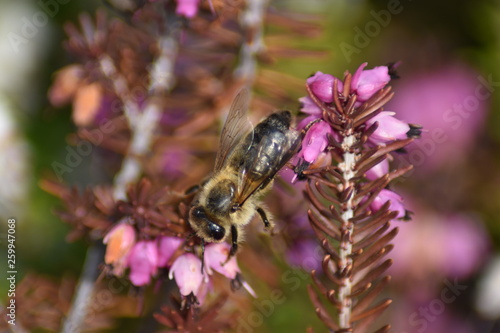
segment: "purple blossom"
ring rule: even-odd
[[[301,111],[310,115],[314,115],[318,117],[318,120],[322,114],[322,111],[317,105],[310,97],[306,96],[307,97],[303,97],[299,98],[299,102],[301,102]]]
[[[316,96],[322,101],[326,103],[331,103],[333,100],[333,93],[334,81],[337,80],[338,88],[340,92],[343,88],[343,83],[332,75],[323,73],[318,71],[311,77],[307,79],[307,83],[314,94]]]
[[[234,279],[240,271],[235,256],[232,256],[226,263],[229,253],[230,249],[230,245],[226,243],[213,243],[205,247],[205,263],[207,270],[207,272],[210,276],[212,273],[212,269],[216,271],[230,279]]]
[[[158,242],[158,266],[163,267],[167,266],[168,262],[174,253],[180,246],[184,242],[181,238],[164,236],[163,237],[159,237]]]
[[[369,138],[370,142],[377,145],[384,145],[388,142],[396,140],[401,140],[407,138],[407,134],[410,129],[409,124],[398,119],[392,116],[396,113],[394,112],[386,111],[382,111],[377,115],[370,119],[366,122],[367,128],[374,124],[376,122],[378,123],[378,127],[374,132]]]
[[[390,79],[389,71],[387,66],[379,66],[374,68],[370,70],[364,70],[368,63],[362,63],[355,73],[352,78],[351,85],[351,92],[355,92],[357,94],[359,103],[366,101],[382,88],[389,83]]]
[[[208,283],[208,278],[202,273],[201,268],[202,262],[198,257],[190,253],[185,253],[177,258],[170,269],[169,276],[170,279],[175,278],[176,283],[179,288],[180,292],[183,296],[187,296],[193,293],[199,299],[202,284],[206,279]]]
[[[136,241],[136,235],[134,227],[126,222],[120,222],[109,231],[103,239],[103,243],[106,244],[105,263],[113,266],[112,272],[117,276],[121,276],[126,268],[128,255]]]
[[[205,248],[205,253],[204,255],[206,268],[209,275],[212,275],[212,269],[232,280],[237,278],[240,271],[235,256],[233,256],[227,261],[228,256],[230,251],[230,245],[226,243],[212,243]],[[242,281],[243,286],[252,296],[256,297],[256,294],[246,281]]]
[[[370,205],[370,209],[373,211],[378,211],[388,200],[390,203],[389,210],[398,212],[397,218],[401,218],[405,216],[406,212],[405,208],[403,204],[403,200],[401,196],[394,192],[383,188],[380,192],[372,202]]]
[[[177,0],[176,14],[190,18],[194,17],[197,13],[198,12],[198,8],[199,0]]]
[[[302,158],[309,163],[313,163],[323,151],[324,151],[328,144],[328,135],[333,135],[333,131],[330,125],[323,121],[319,121],[311,126],[307,132],[302,143],[302,149],[298,155]]]
[[[368,180],[375,180],[389,173],[389,162],[386,158],[379,163],[377,164],[367,171],[366,171],[365,175]]]
[[[155,241],[141,241],[136,243],[130,253],[128,260],[128,264],[130,268],[130,281],[136,286],[141,286],[149,284],[152,276],[156,275],[158,266],[158,253],[157,246]]]

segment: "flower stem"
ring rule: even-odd
[[[341,232],[341,240],[339,246],[339,252],[340,260],[339,271],[342,278],[342,283],[338,291],[337,298],[341,306],[339,313],[339,324],[340,328],[350,328],[352,304],[350,297],[352,286],[350,268],[353,262],[351,257],[352,253],[352,231],[353,227],[351,222],[349,222],[354,215],[353,199],[355,195],[354,190],[343,205]],[[354,189],[354,186],[351,180],[354,176],[354,169],[357,155],[352,152],[352,148],[356,141],[355,136],[351,134],[345,137],[342,143],[342,147],[344,151],[343,156],[344,162],[339,164],[344,181],[344,191],[352,186]]]
[[[63,325],[61,332],[64,333],[71,333],[80,332],[88,311],[94,291],[94,285],[98,275],[98,270],[97,268],[102,261],[105,248],[101,241],[95,241],[88,249],[83,271],[79,281],[69,314]]]

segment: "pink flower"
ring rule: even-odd
[[[129,256],[128,263],[130,270],[130,281],[136,286],[141,286],[149,284],[152,276],[156,275],[158,264],[158,253],[157,246],[155,241],[139,241],[133,248]]]
[[[105,263],[113,266],[113,274],[120,276],[122,275],[127,265],[128,254],[134,245],[136,240],[135,228],[126,222],[120,222],[107,233],[102,242],[107,245],[105,256]]]
[[[357,100],[360,102],[366,101],[386,85],[390,80],[389,70],[387,66],[379,66],[374,68],[370,70],[364,70],[368,63],[363,63],[356,71],[352,78],[351,85],[351,92],[355,92],[359,98]]]
[[[205,247],[205,266],[209,275],[213,274],[212,273],[212,269],[216,271],[230,279],[234,279],[240,271],[235,256],[232,256],[229,261],[226,262],[230,249],[230,245],[226,243],[213,243]]]
[[[403,205],[403,200],[401,196],[394,192],[389,190],[383,189],[375,198],[370,205],[370,209],[373,211],[378,211],[388,200],[390,203],[389,210],[398,212],[397,218],[401,218],[405,216],[406,212],[405,208]]]
[[[175,278],[176,283],[180,290],[180,292],[183,296],[187,296],[192,293],[198,297],[204,279],[209,280],[201,271],[202,262],[198,257],[190,253],[185,253],[177,258],[170,269],[169,276],[170,279]]]
[[[226,243],[212,243],[205,248],[205,266],[209,275],[212,275],[212,269],[232,280],[239,279],[240,270],[237,263],[235,255],[233,256],[227,261],[228,256],[230,251],[230,245]],[[253,296],[256,297],[256,295],[252,288],[244,281],[240,281],[245,289]]]
[[[198,8],[199,0],[177,0],[176,14],[190,18],[194,17],[197,13],[198,12]]]
[[[298,98],[301,103],[301,111],[310,115],[314,115],[318,116],[319,119],[322,114],[322,111],[311,98],[306,96],[307,97]]]
[[[165,236],[159,237],[158,244],[158,266],[163,267],[167,266],[168,262],[174,253],[184,241],[182,239],[175,237],[170,237]]]
[[[383,145],[388,142],[396,140],[406,139],[408,131],[410,130],[410,126],[405,122],[399,120],[393,116],[395,112],[386,111],[382,111],[377,115],[366,122],[367,128],[376,122],[378,123],[378,128],[374,132],[369,138],[369,141],[377,145]]]
[[[304,159],[307,163],[313,163],[323,151],[324,151],[328,144],[328,135],[333,135],[333,131],[329,124],[323,121],[319,121],[310,127],[306,134],[302,143],[302,149],[298,155]]]
[[[375,180],[389,173],[389,163],[387,159],[385,159],[381,162],[377,164],[367,171],[366,171],[365,175],[368,180]]]
[[[322,101],[330,104],[333,100],[333,93],[334,81],[337,80],[338,84],[338,91],[341,91],[343,88],[343,83],[332,75],[323,73],[318,71],[311,77],[307,79],[307,83],[310,87],[310,88],[314,95],[318,97]]]

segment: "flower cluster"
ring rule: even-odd
[[[390,168],[393,152],[401,150],[420,134],[420,127],[409,124],[395,117],[396,113],[382,108],[394,95],[388,86],[393,70],[390,66],[381,66],[366,70],[364,62],[353,75],[346,73],[343,81],[329,74],[318,72],[308,79],[306,85],[308,96],[301,98],[302,110],[308,116],[300,122],[299,127],[305,132],[295,171],[295,179],[306,180],[305,194],[311,208],[308,212],[309,221],[326,254],[321,261],[322,270],[330,281],[329,285],[318,278],[315,268],[311,271],[317,291],[322,294],[338,309],[337,321],[330,317],[327,310],[322,304],[315,289],[311,287],[309,293],[318,315],[331,331],[340,332],[356,330],[364,331],[376,317],[390,304],[391,300],[385,300],[369,308],[371,302],[390,279],[381,275],[390,267],[392,260],[381,260],[394,246],[388,243],[396,236],[398,229],[390,226],[391,220],[406,219],[409,215],[404,207],[402,197],[388,188],[390,181],[410,170],[411,166],[394,170]],[[379,331],[386,332],[389,328],[388,324]]]
[[[302,104],[301,111],[309,115],[300,122],[298,127],[307,130],[302,143],[302,148],[298,155],[299,159],[296,178],[301,178],[301,170],[319,167],[331,164],[332,160],[329,151],[334,141],[333,146],[341,144],[343,136],[339,127],[332,126],[325,118],[328,114],[327,105],[334,104],[334,96],[345,94],[354,101],[350,107],[360,110],[376,94],[391,81],[390,66],[379,66],[372,69],[364,70],[368,63],[363,63],[352,76],[348,87],[344,87],[344,82],[329,74],[325,74],[319,71],[307,79],[307,85],[310,95],[299,99]],[[379,109],[371,114],[364,121],[363,130],[367,135],[367,146],[372,147],[381,147],[400,140],[418,137],[420,133],[420,126],[409,124],[395,117],[395,112]],[[390,201],[390,210],[398,212],[397,219],[406,216],[405,210],[402,204],[402,198],[396,193],[387,189],[382,189],[377,197],[371,202],[370,207],[372,211],[376,211],[386,203]],[[389,172],[389,162],[392,156],[388,155],[366,171],[365,176],[370,182],[383,177]]]
[[[161,236],[151,240],[143,240],[137,241],[137,232],[129,219],[124,219],[113,227],[104,238],[104,242],[107,246],[105,257],[105,263],[111,266],[113,275],[122,276],[126,268],[130,269],[129,278],[134,286],[144,286],[150,284],[152,279],[158,275],[159,269],[169,268],[169,278],[175,280],[180,290],[181,295],[188,297],[194,295],[199,303],[204,299],[210,283],[209,277],[215,271],[232,280],[239,280],[240,270],[234,256],[225,262],[228,257],[230,247],[228,243],[210,244],[206,247],[204,255],[204,265],[199,257],[189,252],[184,252],[182,248],[185,240],[177,237]],[[243,286],[254,296],[253,289],[244,281]]]

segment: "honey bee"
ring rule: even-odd
[[[301,140],[300,132],[290,128],[292,117],[290,111],[280,111],[270,115],[259,123],[252,130],[246,114],[249,97],[249,93],[246,89],[238,94],[233,102],[222,131],[219,147],[216,158],[214,171],[209,179],[204,182],[194,199],[189,212],[189,222],[192,228],[202,241],[202,252],[205,242],[223,242],[231,234],[231,246],[228,259],[236,253],[238,248],[238,235],[241,235],[242,228],[251,221],[256,212],[260,215],[266,230],[273,230],[273,223],[260,200],[270,189],[276,174],[299,149]]]

